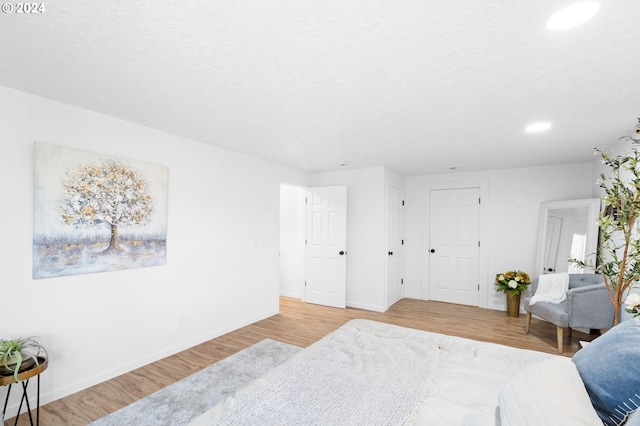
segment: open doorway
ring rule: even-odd
[[[303,299],[304,295],[305,267],[305,200],[306,192],[305,188],[285,184],[281,184],[280,189],[280,236],[279,283],[280,295]]]

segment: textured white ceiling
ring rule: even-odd
[[[348,161],[350,168],[387,166],[408,176],[446,172],[454,165],[462,171],[593,161],[593,148],[609,145],[633,128],[640,113],[640,2],[636,0],[602,0],[599,13],[585,25],[563,32],[549,32],[545,27],[546,18],[570,1],[547,0],[519,1],[301,0],[185,1],[152,0],[95,2],[83,0],[57,0],[45,3],[46,13],[30,15],[4,14],[0,15],[0,84],[207,143],[260,157],[307,171],[337,170],[339,162]],[[554,126],[545,134],[524,134],[524,125],[537,120],[550,120]]]

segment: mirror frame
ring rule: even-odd
[[[586,252],[588,257],[592,257],[596,254],[599,235],[599,230],[598,221],[601,208],[601,198],[555,201],[550,201],[541,203],[538,231],[538,235],[534,273],[531,277],[533,280],[542,274],[543,265],[545,236],[547,231],[548,215],[550,210],[587,208],[587,225]]]

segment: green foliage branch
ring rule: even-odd
[[[602,173],[596,183],[605,193],[603,200],[604,208],[599,217],[600,239],[596,255],[597,265],[574,259],[570,261],[584,268],[592,269],[603,276],[611,302],[614,308],[614,325],[619,323],[621,306],[624,302],[624,296],[634,283],[640,280],[640,237],[637,226],[640,215],[640,154],[639,150],[640,140],[640,119],[639,117],[636,132],[619,138],[631,142],[631,151],[624,155],[613,156],[605,150],[596,149],[609,173]]]

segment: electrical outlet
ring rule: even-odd
[[[186,327],[186,317],[184,316],[180,316],[179,318],[178,329],[180,330],[184,330]]]

